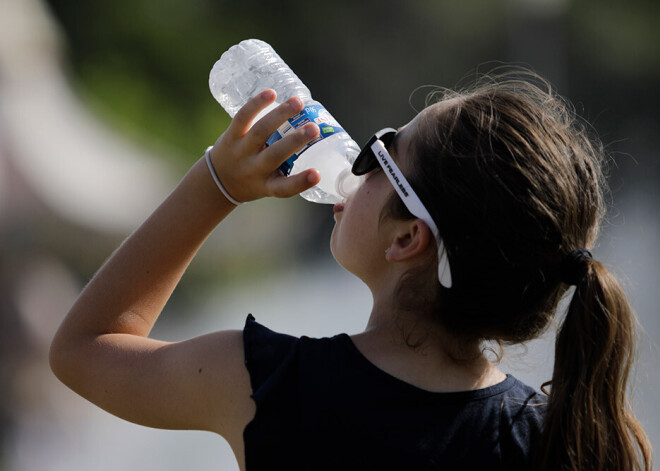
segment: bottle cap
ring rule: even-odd
[[[354,175],[349,168],[342,170],[337,177],[335,184],[336,189],[338,194],[341,198],[345,198],[356,191],[359,187],[362,182],[363,177]]]

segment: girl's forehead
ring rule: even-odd
[[[460,98],[456,97],[452,97],[432,104],[423,109],[410,121],[399,128],[398,131],[401,132],[405,129],[410,127],[415,128],[420,125],[420,122],[424,122],[425,120],[442,113],[447,110],[452,108],[459,103]]]
[[[399,128],[398,129],[397,139],[399,140],[403,139],[407,141],[411,136],[415,134],[419,127],[448,110],[454,107],[459,103],[460,97],[452,97],[432,104],[422,110],[410,121]]]
[[[427,114],[427,116],[440,114],[454,107],[460,103],[461,97],[452,97],[437,102],[429,106],[420,112],[418,116],[422,114]]]
[[[417,129],[425,120],[428,109],[428,107],[419,113],[410,121],[397,129],[397,133],[394,138],[392,145],[392,151],[395,156],[400,156],[401,154],[405,154],[411,141],[417,133]]]
[[[419,135],[420,128],[429,124],[429,120],[432,120],[439,115],[457,105],[459,98],[450,98],[433,104],[420,111],[412,120],[397,129],[397,132],[391,145],[390,152],[397,163],[405,168],[409,153],[410,146]]]

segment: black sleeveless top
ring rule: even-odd
[[[256,322],[249,314],[244,330],[245,360],[250,377],[257,414],[244,430],[246,471],[271,470],[424,470],[529,469],[530,449],[540,434],[547,398],[511,376],[495,386],[475,391],[436,393],[423,390],[385,373],[364,357],[346,333],[328,338],[295,337],[274,332]]]

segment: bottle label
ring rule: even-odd
[[[316,143],[334,134],[344,132],[344,130],[329,112],[321,105],[310,105],[305,107],[302,111],[288,119],[276,132],[271,135],[267,141],[267,145],[271,145],[281,139],[288,133],[310,122],[314,122],[319,126],[320,132],[319,136],[299,150],[286,160],[279,168],[285,175],[289,175],[293,167],[295,160],[310,147]]]

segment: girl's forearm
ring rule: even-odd
[[[200,159],[185,176],[177,187],[143,224],[119,247],[88,284],[74,304],[58,331],[51,347],[51,361],[67,356],[101,335],[111,333],[147,336],[184,272],[202,244],[211,232],[235,207],[219,190],[211,175],[204,159]],[[253,121],[259,112],[274,102],[276,97],[272,90],[267,90],[251,100],[237,113],[229,127],[217,140],[210,155],[227,191],[240,201],[250,201],[269,196],[288,197],[298,194],[319,182],[320,176],[315,170],[307,170],[286,178],[277,168],[287,157],[318,136],[319,128],[311,122],[268,147],[264,144],[269,136],[290,117],[302,109],[302,102],[294,97],[279,105],[253,125]]]
[[[51,345],[50,366],[61,381],[84,397],[116,415],[149,426],[211,430],[237,437],[244,426],[243,419],[252,413],[252,401],[244,401],[244,410],[238,413],[235,405],[250,394],[249,376],[243,365],[242,338],[239,331],[219,332],[180,342],[162,342],[147,337],[160,313],[195,254],[213,229],[235,208],[216,186],[204,159],[200,159],[190,170],[177,187],[143,224],[113,254],[85,288],[70,310]],[[286,177],[277,169],[286,158],[318,135],[319,127],[311,123],[290,133],[270,146],[265,145],[267,138],[288,119],[302,109],[302,102],[295,98],[277,106],[254,124],[255,118],[277,98],[272,90],[267,90],[249,101],[236,115],[227,129],[218,139],[208,155],[228,194],[242,202],[273,196],[286,197],[294,196],[318,183],[320,177],[317,171],[308,170]]]

